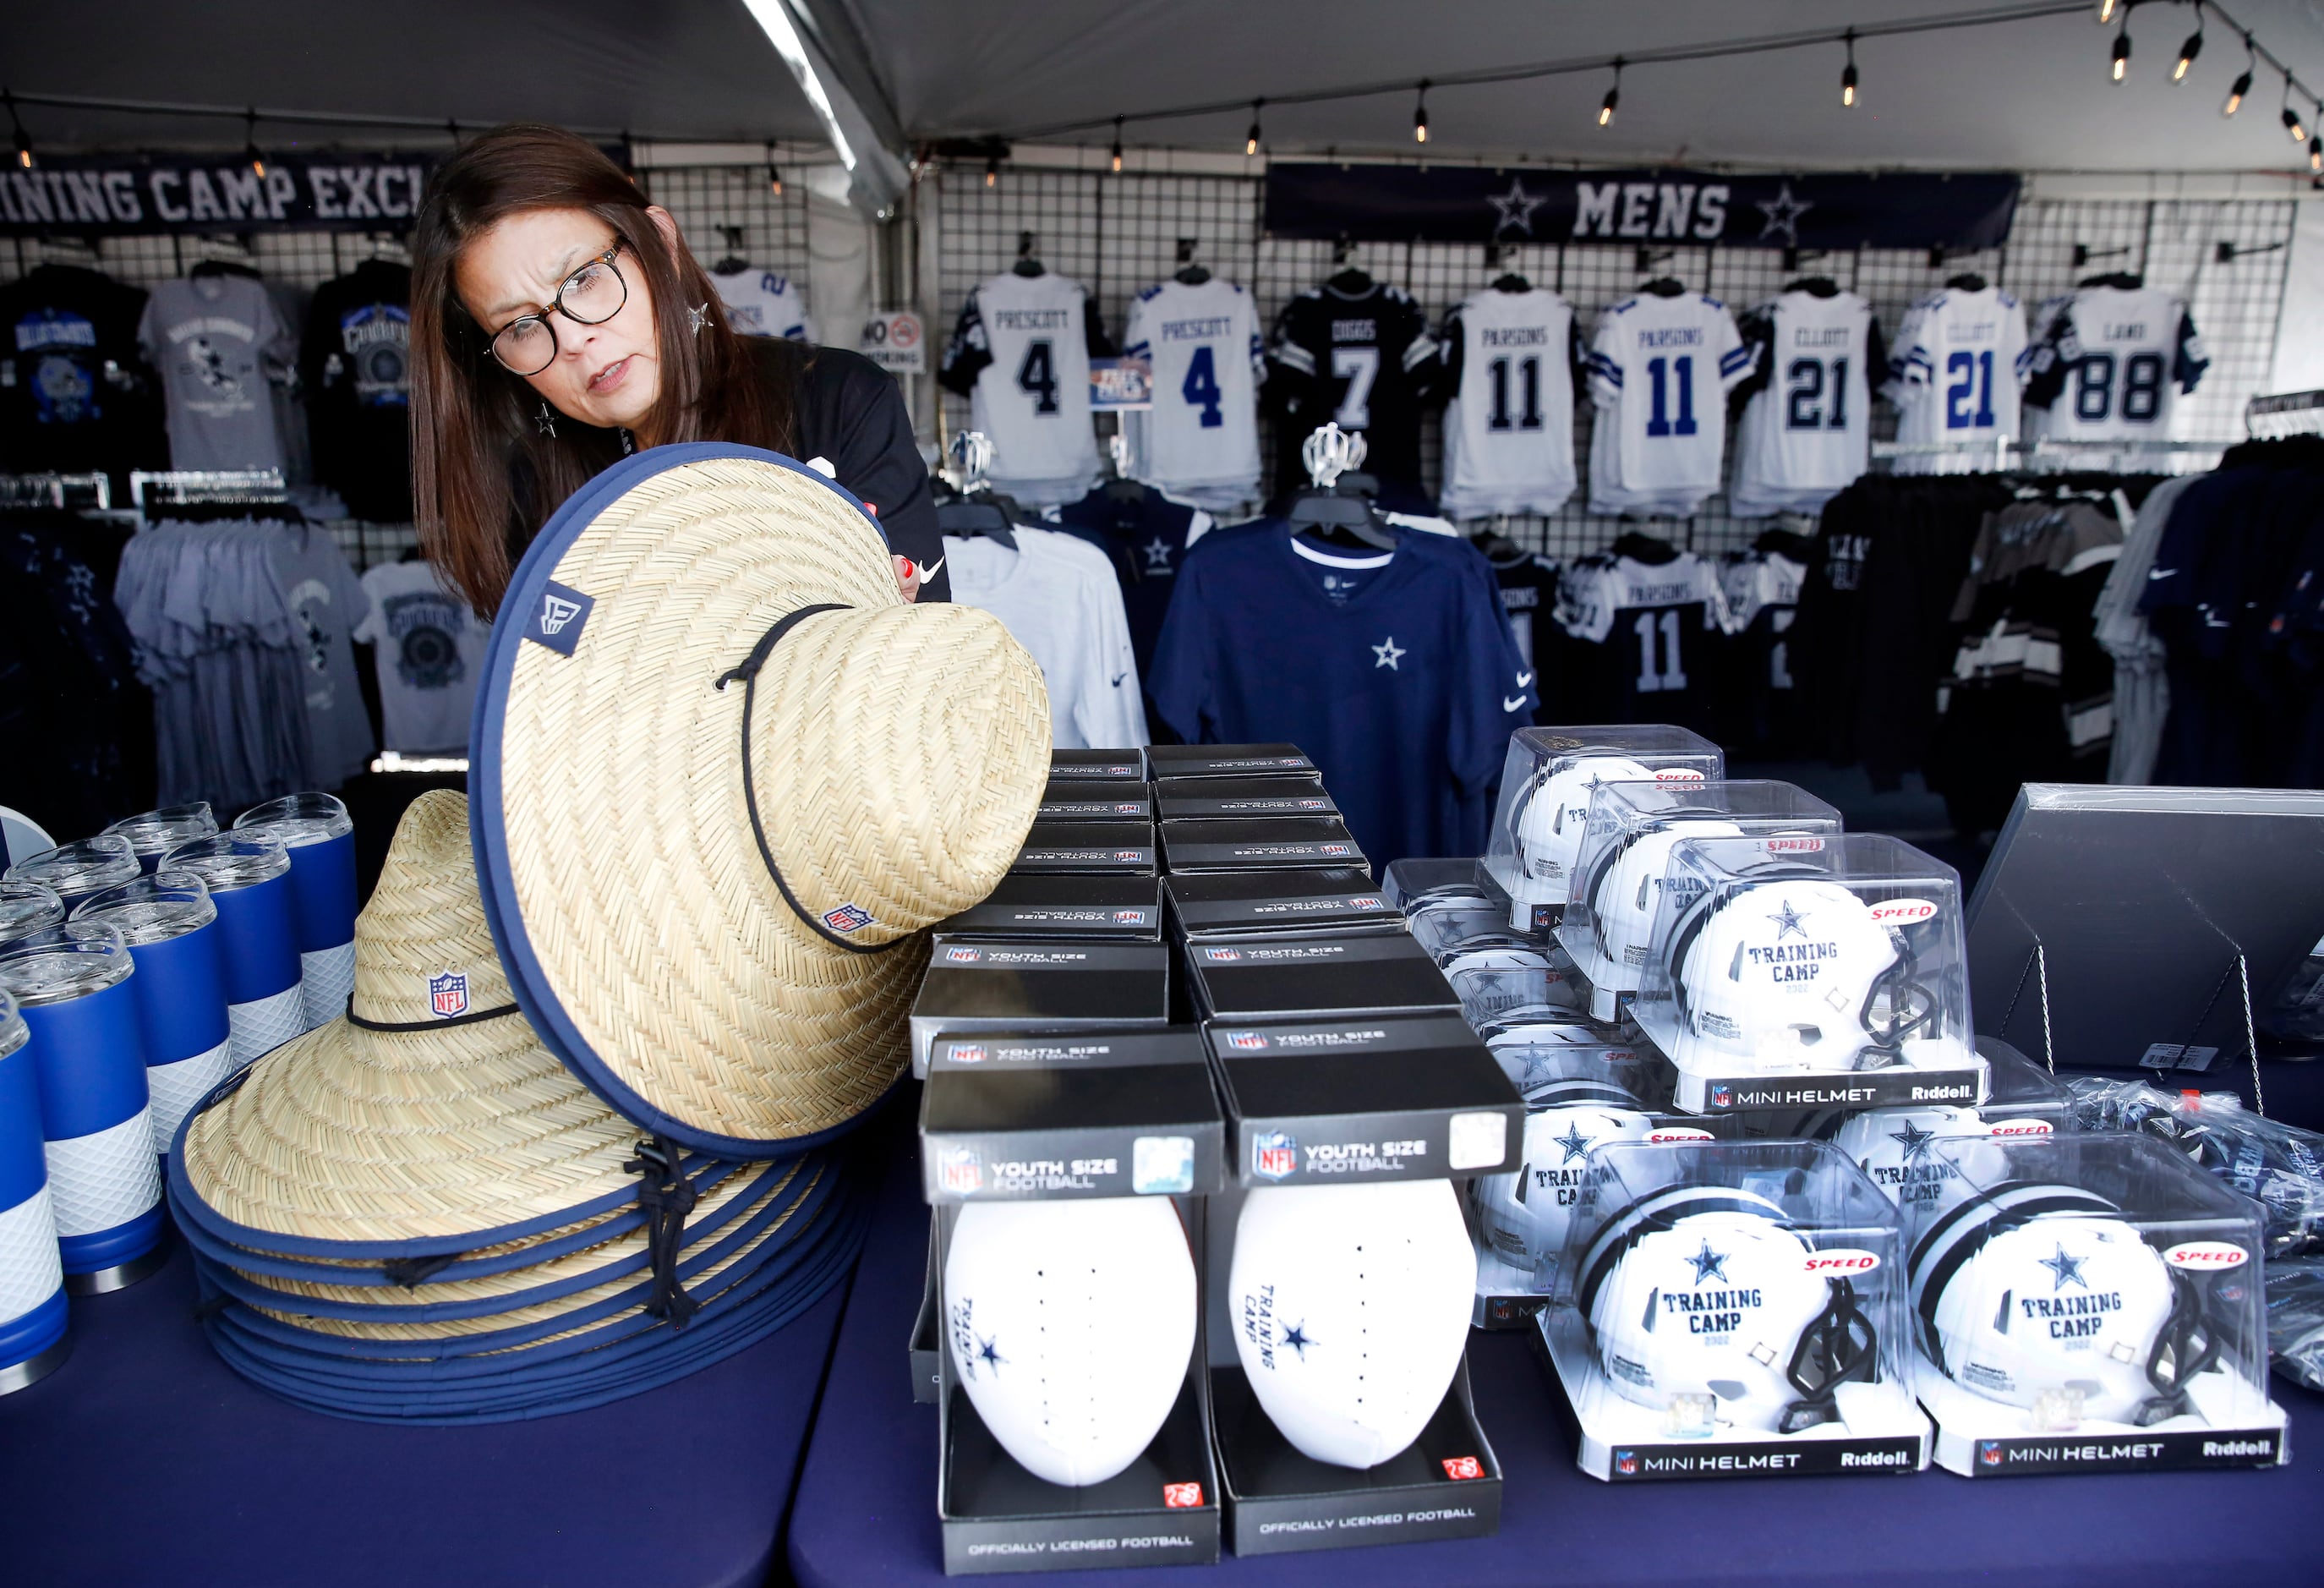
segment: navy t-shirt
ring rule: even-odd
[[[1136,499],[1119,498],[1102,487],[1054,511],[1056,522],[1105,549],[1120,582],[1133,649],[1142,679],[1151,672],[1154,651],[1196,519],[1208,525],[1208,513],[1148,488]]]

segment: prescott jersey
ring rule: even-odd
[[[1491,290],[1472,296],[1449,311],[1439,336],[1444,390],[1451,393],[1443,421],[1443,485],[1439,506],[1447,518],[1463,519],[1518,512],[1555,513],[1572,495],[1576,481],[1572,445],[1572,372],[1583,355],[1572,307],[1554,292],[1536,288],[1519,291]]]
[[[1751,355],[1729,311],[1717,300],[1692,291],[1667,296],[1645,291],[1611,306],[1600,319],[1589,363],[1591,394],[1600,411],[1591,440],[1591,512],[1688,516],[1721,484],[1727,392],[1749,373]]]
[[[1267,350],[1278,370],[1268,383],[1284,414],[1277,485],[1306,481],[1299,448],[1314,429],[1329,422],[1366,436],[1369,451],[1361,468],[1384,479],[1415,483],[1419,479],[1422,407],[1436,349],[1423,312],[1412,298],[1397,287],[1344,274],[1303,292],[1283,307]]]
[[[1716,651],[1725,624],[1724,601],[1715,568],[1689,551],[1653,563],[1623,553],[1618,549],[1585,558],[1568,566],[1560,582],[1555,652],[1541,659],[1557,680],[1563,720],[1609,722],[1666,722],[1701,730],[1709,726],[1713,715]]]
[[[733,329],[746,335],[777,337],[796,340],[814,341],[802,295],[787,276],[771,272],[745,270],[730,274],[713,272],[712,279]]]
[[[2013,296],[1989,285],[1979,291],[1948,287],[1918,301],[1907,314],[1891,353],[1884,392],[1899,409],[1897,441],[1915,445],[1989,443],[2016,439],[2028,336],[2025,311]],[[1926,474],[1978,472],[1991,468],[1994,456],[1965,446],[1960,452],[1898,457],[1895,472]]]
[[[2176,395],[2194,392],[2209,363],[2190,313],[2178,297],[2162,290],[2098,286],[2080,291],[2058,315],[2030,358],[2025,402],[2048,411],[2046,434],[2059,439],[2095,441],[2169,438]]]
[[[1748,316],[1741,329],[1752,349],[1753,369],[1737,392],[1748,398],[1737,432],[1738,455],[1729,505],[1736,516],[1753,517],[1784,512],[1812,512],[1864,473],[1868,464],[1871,397],[1886,357],[1870,303],[1851,291],[1823,294],[1804,289],[1787,291]]]
[[[1378,866],[1407,855],[1478,853],[1486,834],[1489,790],[1504,762],[1510,731],[1530,723],[1534,692],[1518,682],[1494,591],[1473,549],[1456,540],[1407,532],[1392,553],[1345,555],[1297,541],[1280,521],[1265,520],[1209,534],[1185,559],[1146,682],[1157,713],[1183,741],[1195,743],[1294,741],[1315,761],[1364,853]]]
[[[1089,355],[1102,348],[1102,331],[1079,282],[1048,272],[1029,277],[1010,271],[991,277],[973,290],[964,304],[944,361],[940,380],[949,390],[972,398],[972,427],[986,434],[995,450],[988,478],[994,489],[1034,506],[1047,506],[1080,498],[1101,474],[1092,420]]]
[[[1256,388],[1264,376],[1263,348],[1255,304],[1243,287],[1212,276],[1196,285],[1171,279],[1146,289],[1131,306],[1125,332],[1125,355],[1148,361],[1152,370],[1152,408],[1126,417],[1136,420],[1136,477],[1203,507],[1230,510],[1259,498],[1260,466],[1256,411]]]

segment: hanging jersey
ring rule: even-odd
[[[1812,512],[1865,472],[1868,463],[1870,397],[1886,357],[1869,302],[1851,291],[1824,296],[1804,290],[1785,291],[1748,317],[1742,328],[1755,366],[1737,392],[1749,395],[1738,429],[1738,459],[1729,505],[1736,516],[1753,517],[1784,512]]]
[[[1957,451],[1899,456],[1895,467],[1901,474],[1941,474],[1991,470],[1998,460],[1993,444],[2016,438],[2028,333],[2024,311],[2014,296],[1989,286],[1977,292],[1950,287],[1923,299],[1908,313],[1890,356],[1884,392],[1899,409],[1898,443],[1960,448]]]
[[[1537,678],[1536,637],[1542,625],[1550,623],[1556,608],[1560,566],[1549,558],[1512,548],[1501,558],[1480,545],[1489,565],[1527,685]]]
[[[1210,513],[1148,488],[1129,500],[1107,485],[1054,511],[1050,516],[1064,529],[1082,532],[1108,551],[1120,582],[1134,652],[1141,675],[1151,670],[1153,649],[1176,586],[1178,570],[1188,550],[1213,524]]]
[[[1280,404],[1285,423],[1279,426],[1278,487],[1305,481],[1299,447],[1314,429],[1328,422],[1365,435],[1369,448],[1363,469],[1384,479],[1416,483],[1420,477],[1420,422],[1435,348],[1421,309],[1402,289],[1368,280],[1361,291],[1345,291],[1329,282],[1304,291],[1286,305],[1277,319],[1267,351],[1277,368],[1268,387]]]
[[[1665,297],[1645,292],[1616,303],[1602,315],[1590,357],[1591,394],[1600,411],[1592,439],[1590,512],[1689,516],[1720,486],[1723,464],[1726,392],[1749,373],[1751,356],[1729,312],[1718,301],[1697,292]]]
[[[947,389],[972,398],[972,426],[991,439],[995,455],[988,475],[993,488],[1033,506],[1047,506],[1077,499],[1099,478],[1100,467],[1091,416],[1089,355],[1102,343],[1102,333],[1078,282],[1049,272],[1029,277],[1006,271],[978,284],[964,304],[945,355],[941,378]]]
[[[1446,516],[1457,519],[1519,512],[1555,513],[1574,491],[1572,371],[1582,355],[1572,307],[1554,292],[1536,289],[1514,292],[1491,290],[1472,296],[1449,312],[1439,337],[1443,387],[1451,393],[1443,421],[1443,487],[1439,504]]]
[[[1554,660],[1544,655],[1545,670],[1556,679],[1556,704],[1569,721],[1665,722],[1702,730],[1711,724],[1715,649],[1725,623],[1723,596],[1712,564],[1684,551],[1666,562],[1646,563],[1628,556],[1602,552],[1569,565],[1560,583]]]
[[[811,342],[815,339],[801,293],[788,277],[771,272],[746,270],[730,275],[713,272],[712,279],[733,329],[746,335],[773,337]]]
[[[1801,692],[1794,677],[1790,638],[1813,542],[1775,531],[1799,556],[1761,547],[1727,554],[1719,564],[1719,577],[1727,610],[1726,655],[1720,669],[1722,685],[1717,738],[1732,753],[1770,758],[1806,752],[1808,740]]]
[[[1244,288],[1213,276],[1196,285],[1170,280],[1148,288],[1131,306],[1125,332],[1125,355],[1150,362],[1154,399],[1150,411],[1124,415],[1135,451],[1134,476],[1203,507],[1231,509],[1259,498],[1260,468],[1256,414],[1256,392],[1265,367],[1256,307]]]
[[[2083,289],[2059,314],[2030,358],[2025,402],[2048,412],[2046,432],[2052,439],[2089,441],[2170,438],[2176,396],[2194,391],[2209,364],[2205,350],[2184,303],[2166,291],[2103,286]]]

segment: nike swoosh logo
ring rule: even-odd
[[[2174,577],[2178,570],[2174,568],[2167,569],[2150,569],[2147,577],[2151,582]]]
[[[935,563],[919,568],[918,576],[923,582],[930,578],[944,567],[945,558],[940,557]]]
[[[1504,700],[1503,708],[1505,712],[1513,712],[1518,709],[1524,705],[1526,697],[1522,694]]]
[[[1125,673],[1114,677],[1111,680],[1111,688],[1119,688],[1129,675]]]
[[[1521,672],[1515,680],[1520,688],[1528,687],[1534,681],[1536,675],[1531,672]]]

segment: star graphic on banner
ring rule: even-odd
[[[1513,178],[1511,188],[1506,195],[1488,196],[1486,200],[1499,215],[1494,232],[1497,237],[1503,230],[1515,229],[1532,236],[1532,216],[1535,209],[1546,201],[1546,198],[1529,195],[1523,187],[1521,178]]]
[[[1140,549],[1146,559],[1146,572],[1170,572],[1171,546],[1158,536]]]
[[[1307,1347],[1314,1343],[1304,1333],[1304,1322],[1297,1325],[1285,1325],[1282,1345],[1292,1350],[1304,1361],[1305,1352]]]
[[[1563,1137],[1556,1139],[1556,1143],[1564,1152],[1563,1163],[1586,1157],[1592,1143],[1580,1132],[1578,1123],[1570,1123],[1568,1131]]]
[[[1775,198],[1753,202],[1762,211],[1765,220],[1758,240],[1765,241],[1780,235],[1786,242],[1794,245],[1798,244],[1797,225],[1799,218],[1814,207],[1814,203],[1795,198],[1787,181],[1784,181]]]
[[[2087,1289],[2088,1286],[2080,1270],[2084,1259],[2070,1256],[2064,1251],[2061,1244],[2057,1244],[2054,1258],[2036,1260],[2040,1265],[2052,1270],[2053,1274],[2053,1290],[2061,1290],[2064,1285],[2070,1281]]]
[[[1898,1142],[1903,1147],[1903,1158],[1907,1163],[1915,1160],[1936,1138],[1934,1132],[1922,1129],[1911,1122],[1907,1122],[1902,1131],[1889,1133],[1890,1139]]]
[[[1777,938],[1779,942],[1789,934],[1805,937],[1803,915],[1797,911],[1790,901],[1786,900],[1779,911],[1766,918],[1778,927]]]
[[[1401,648],[1397,645],[1391,634],[1380,644],[1370,647],[1377,656],[1376,668],[1386,667],[1393,670],[1400,670],[1397,666],[1398,659],[1408,652],[1406,648]]]
[[[1686,1260],[1695,1265],[1694,1283],[1699,1286],[1712,1277],[1724,1280],[1728,1279],[1723,1268],[1727,1254],[1716,1253],[1705,1239],[1698,1254]]]

